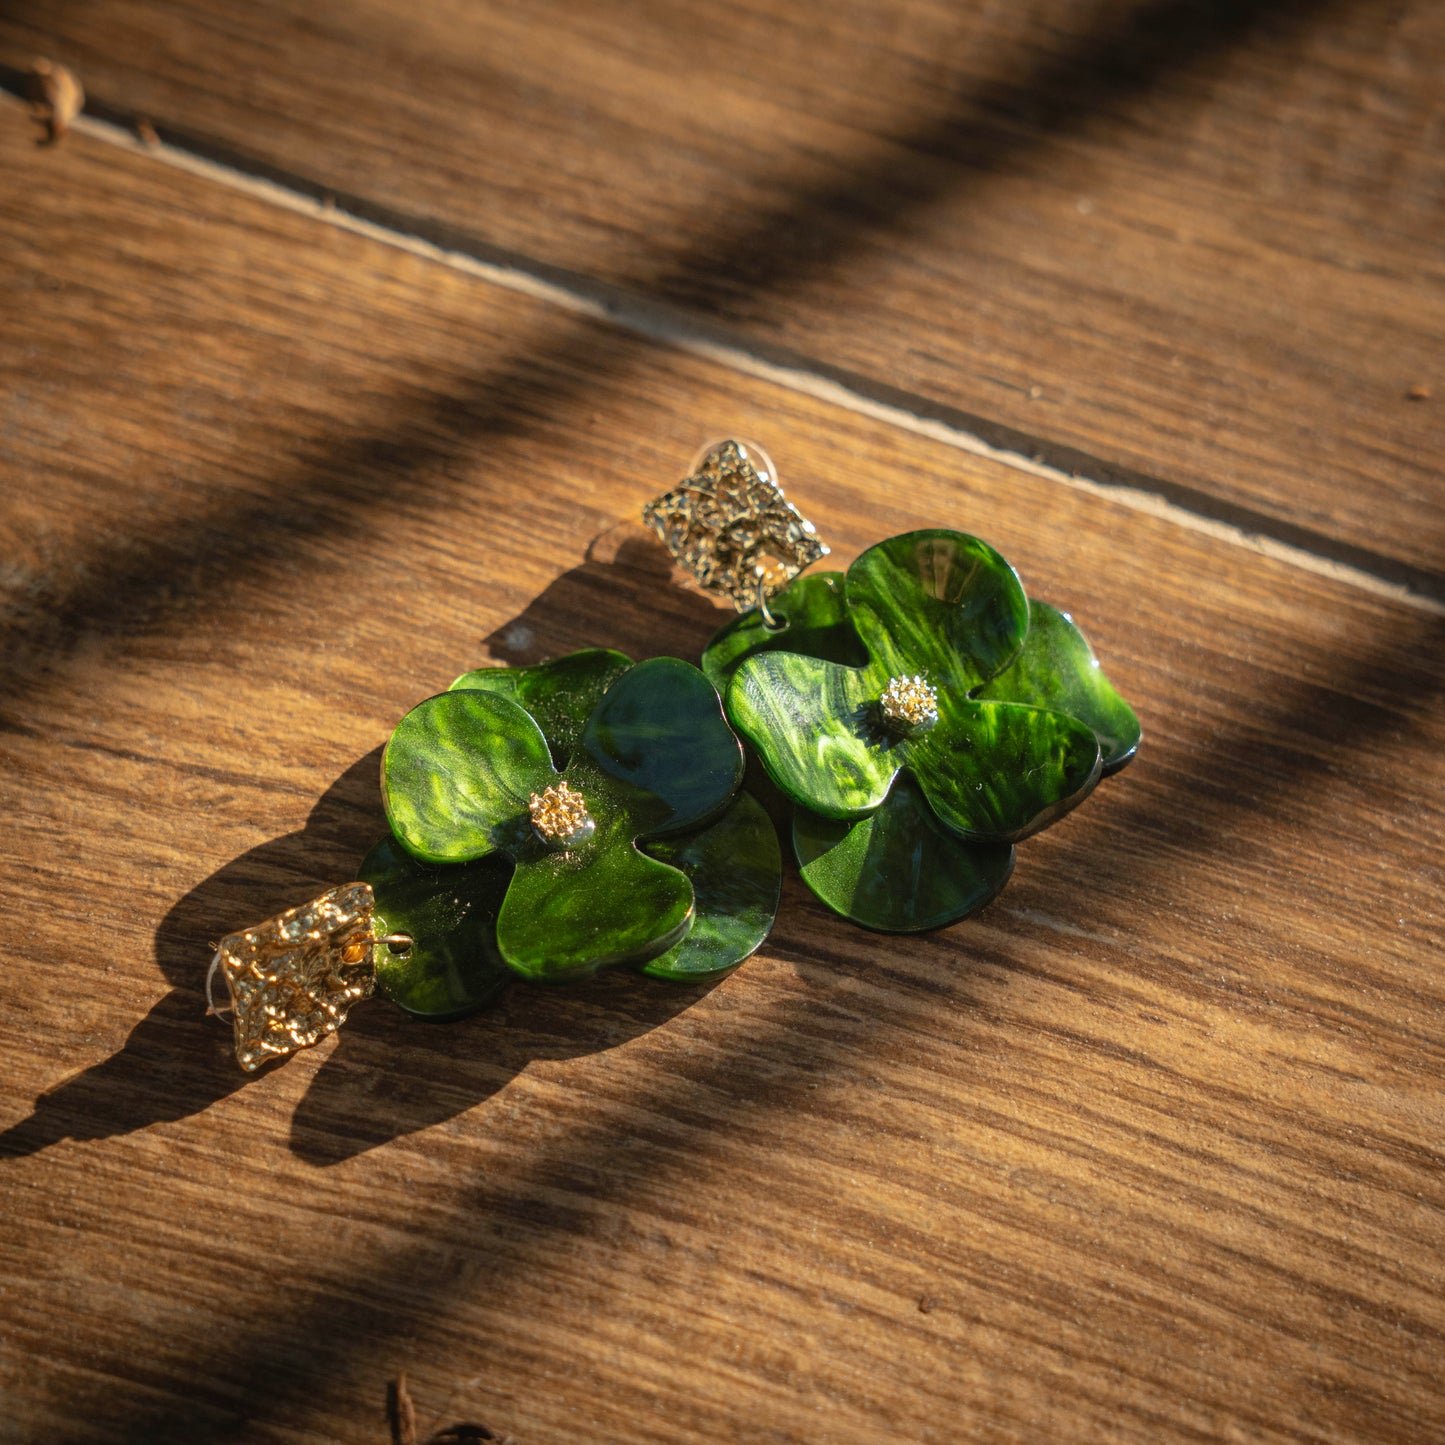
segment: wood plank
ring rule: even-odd
[[[340,193],[341,203],[486,254],[500,252],[684,312],[768,349],[1085,474],[1119,478],[1442,594],[1445,272],[1439,240],[1445,215],[1445,10],[1424,0],[1377,6],[1354,0],[953,3],[949,0],[740,6],[571,0],[446,0],[421,8],[391,0],[269,0],[219,7],[206,0],[55,0],[0,16],[0,62],[46,53],[76,65],[94,98],[184,140]]]
[[[377,1442],[385,1379],[406,1368],[425,1424],[477,1417],[528,1445],[574,1442],[1083,1440],[1418,1441],[1445,1434],[1443,1292],[1440,619],[558,311],[453,270],[81,137],[37,151],[14,107],[0,107],[0,154],[13,184],[0,199],[0,554],[5,558],[0,739],[10,824],[0,845],[10,933],[0,1012],[0,1385],[14,1438]],[[702,997],[617,978],[584,990],[514,991],[499,1011],[452,1026],[412,1026],[382,1003],[360,1010],[341,1038],[252,1081],[234,1069],[224,1031],[199,1017],[208,939],[345,877],[379,828],[375,753],[399,713],[469,662],[542,656],[591,642],[694,655],[718,614],[668,582],[631,520],[706,436],[737,430],[768,441],[841,560],[893,529],[945,521],[988,535],[1041,595],[1073,608],[1149,729],[1141,758],[1074,817],[1024,847],[1012,885],[977,921],[916,940],[868,935],[827,915],[790,879],[778,928],[759,957]]]

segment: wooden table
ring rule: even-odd
[[[1445,13],[1427,0],[1014,3],[631,0],[53,0],[0,7],[0,77],[13,95],[36,54],[77,70],[90,114],[50,147],[18,99],[0,99],[0,750],[5,776],[0,1436],[19,1441],[385,1441],[387,1381],[407,1372],[422,1434],[467,1419],[528,1445],[568,1442],[1431,1441],[1445,1439],[1445,976],[1441,949],[1445,528]],[[530,661],[589,644],[693,657],[723,614],[674,582],[636,517],[709,437],[757,437],[843,564],[883,535],[935,523],[982,534],[1083,625],[1147,729],[1139,759],[1064,823],[1025,845],[1011,886],[977,919],[919,938],[872,936],[826,913],[790,871],[777,928],[760,954],[711,991],[609,976],[579,990],[513,989],[498,1010],[440,1027],[367,1005],[336,1040],[248,1079],[201,989],[213,940],[347,878],[382,826],[376,757],[397,717],[471,664]]]

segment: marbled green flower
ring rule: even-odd
[[[803,578],[779,594],[773,606],[784,626],[772,630],[753,612],[723,629],[707,647],[703,667],[726,696],[728,716],[755,748],[777,787],[798,805],[793,838],[805,879],[830,906],[861,923],[890,930],[934,927],[980,907],[1002,887],[1013,865],[1012,844],[1047,825],[1085,798],[1104,771],[1123,765],[1139,743],[1138,721],[1108,683],[1083,638],[1065,615],[1027,598],[1013,569],[987,544],[958,532],[934,529],[896,536],[862,554],[847,572]]]
[[[447,693],[426,700],[401,720],[383,756],[383,797],[395,841],[382,840],[360,873],[376,891],[378,927],[418,940],[402,959],[380,958],[378,986],[412,1012],[444,1018],[487,1002],[510,973],[544,981],[574,978],[611,964],[632,963],[662,977],[707,978],[732,967],[763,941],[776,908],[780,870],[776,842],[757,803],[739,795],[742,749],[723,716],[717,693],[695,667],[666,657],[632,666],[622,654],[593,650],[533,668],[481,670],[464,674]]]

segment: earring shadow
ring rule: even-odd
[[[671,1020],[706,994],[713,984],[678,985],[617,969],[564,988],[518,981],[511,983],[498,1003],[468,1018],[444,1024],[418,1021],[391,1007],[359,1010],[311,1081],[292,1118],[292,1152],[309,1164],[327,1167],[454,1118],[495,1095],[535,1060],[568,1060],[602,1052],[632,1040]]]
[[[493,660],[511,666],[527,665],[585,647],[606,645],[637,659],[667,654],[695,662],[711,635],[734,615],[679,582],[670,558],[654,536],[638,524],[620,523],[594,538],[584,562],[558,577],[519,614],[483,639]]]

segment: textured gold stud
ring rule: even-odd
[[[369,884],[354,882],[327,891],[312,901],[220,941],[206,985],[218,970],[226,982],[232,1003],[236,1058],[249,1073],[268,1061],[313,1044],[338,1029],[354,1003],[373,994],[375,982],[373,923],[374,897]]]
[[[813,526],[785,498],[764,452],[738,440],[725,440],[707,448],[692,474],[677,487],[646,505],[642,515],[675,559],[703,589],[729,599],[739,611],[766,606],[768,599],[803,569],[829,553]]]

